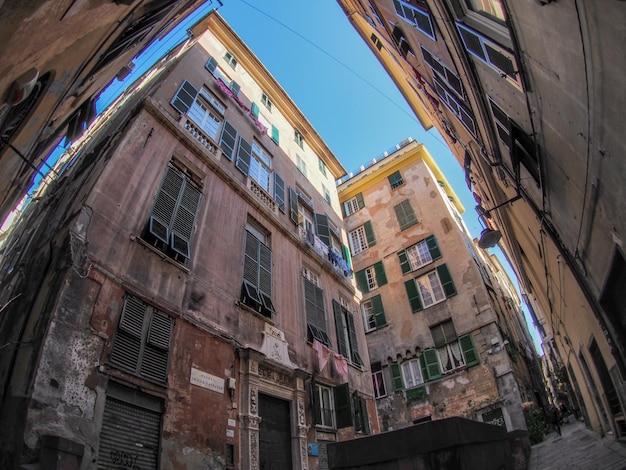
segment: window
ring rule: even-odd
[[[307,176],[307,168],[306,163],[302,157],[298,154],[296,154],[296,158],[297,168],[306,178]]]
[[[355,255],[375,245],[376,241],[372,226],[371,221],[367,221],[361,226],[349,233],[349,238],[352,255]]]
[[[234,69],[236,69],[237,63],[238,63],[236,58],[229,52],[226,52],[224,55],[224,60]]]
[[[426,11],[415,7],[401,0],[393,0],[394,7],[396,11],[397,15],[401,17],[420,31],[435,41],[436,39],[433,26],[429,13]]]
[[[352,214],[365,207],[364,200],[362,194],[363,193],[359,193],[350,199],[342,203],[342,208],[343,216],[346,217]]]
[[[194,121],[201,130],[214,141],[217,140],[219,130],[225,108],[212,94],[205,90],[198,91],[191,83],[185,80],[171,101],[172,106],[182,114],[185,114]]]
[[[428,264],[441,257],[441,253],[436,240],[434,236],[431,235],[425,239],[411,246],[404,250],[401,250],[398,254],[400,265],[403,275],[418,269]]]
[[[309,270],[303,270],[305,298],[305,309],[307,317],[307,341],[312,342],[316,340],[325,345],[331,348],[331,342],[327,333],[323,291],[318,284],[318,277],[315,273],[314,277]]]
[[[485,37],[461,23],[457,23],[457,27],[467,52],[478,59],[485,64],[496,71],[504,78],[519,89],[523,89],[518,68],[517,60],[513,54],[493,41]]]
[[[329,191],[323,184],[322,186],[322,190],[323,196],[327,203],[330,204],[331,204],[331,196]]]
[[[347,308],[333,299],[333,309],[335,317],[335,322],[338,345],[338,352],[348,359],[355,365],[362,366],[363,362],[358,351],[357,336],[355,327],[353,314],[347,310]]]
[[[501,0],[465,0],[468,8],[491,19],[502,23],[506,23],[506,14]]]
[[[442,62],[425,48],[421,46],[422,53],[424,60],[445,84],[456,93],[459,98],[464,100],[465,96],[462,83],[458,75],[449,68]]]
[[[476,137],[476,129],[473,114],[449,89],[436,75],[433,79],[436,93],[452,112],[471,133]]]
[[[414,53],[402,30],[395,24],[392,31],[392,36],[402,56],[406,59],[408,54],[410,53],[414,56]]]
[[[390,369],[394,391],[406,390],[406,397],[407,401],[425,400],[427,397],[427,392],[426,388],[423,384],[425,377],[424,373],[426,372],[423,365],[423,355],[418,359],[413,359],[400,363],[394,363],[390,364]]]
[[[381,363],[375,363],[371,365],[372,377],[374,391],[374,395],[376,399],[382,398],[386,396],[386,390],[382,368]]]
[[[335,424],[334,417],[335,413],[334,404],[334,397],[331,388],[320,384],[314,384],[314,399],[315,421],[318,426],[330,428],[335,428]]]
[[[262,104],[271,112],[272,108],[272,103],[268,96],[264,93],[262,93],[261,100]]]
[[[383,307],[381,295],[377,295],[365,301],[361,305],[366,333],[387,325],[385,314]]]
[[[271,161],[271,156],[254,141],[251,146],[251,157],[249,171],[249,176],[253,178],[260,186],[268,192],[270,191]]]
[[[442,374],[450,373],[460,368],[478,363],[478,357],[476,353],[471,335],[466,335],[458,338],[452,321],[449,320],[430,328],[431,333],[436,351],[439,368]]]
[[[409,199],[402,201],[399,205],[394,206],[394,210],[396,214],[397,219],[400,226],[400,230],[402,231],[414,225],[418,222],[411,205]]]
[[[275,310],[272,301],[272,252],[268,245],[269,239],[269,234],[261,227],[252,221],[250,221],[246,224],[243,269],[243,280],[241,294],[241,302],[266,317],[271,317]]]
[[[355,277],[358,289],[362,292],[366,293],[386,284],[387,284],[387,280],[383,263],[384,262],[380,261],[366,268],[355,273]]]
[[[318,166],[321,173],[325,176],[327,176],[326,167],[324,161],[320,158],[318,156]]]
[[[444,264],[432,271],[416,279],[411,279],[405,282],[405,287],[411,308],[414,313],[440,302],[457,294],[453,281],[450,276],[447,266]]]
[[[167,169],[151,210],[147,229],[144,234],[144,239],[173,259],[185,264],[191,255],[191,237],[193,233],[195,220],[201,197],[200,182],[198,177],[187,171],[181,163],[173,159],[171,165]]]
[[[382,42],[377,36],[375,33],[372,33],[370,38],[376,47],[378,51],[381,51],[383,46]]]
[[[413,388],[418,386],[422,384],[423,380],[421,370],[421,366],[418,358],[403,362],[401,366],[404,382],[407,389]]]
[[[368,414],[367,409],[367,402],[365,398],[359,395],[356,389],[352,394],[352,398],[354,413],[354,418],[355,431],[358,433],[370,434],[370,430]]]
[[[390,184],[392,190],[397,188],[403,185],[404,184],[404,180],[400,172],[398,171],[395,172],[388,176],[388,180]]]
[[[294,139],[297,144],[300,148],[303,148],[304,144],[304,138],[302,134],[297,130],[294,130]]]
[[[124,299],[122,311],[110,355],[110,363],[132,374],[156,383],[165,384],[167,380],[167,372],[171,340],[173,332],[174,319],[145,303],[141,300],[131,295],[127,294]]]

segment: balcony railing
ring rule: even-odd
[[[275,201],[270,194],[265,191],[253,178],[249,177],[249,188],[253,194],[255,194],[260,201],[265,205],[273,212],[275,212],[276,205]]]
[[[217,151],[217,146],[213,140],[209,137],[189,118],[185,118],[184,127],[197,141],[211,153],[215,155]]]
[[[342,255],[322,242],[312,231],[308,231],[303,225],[298,226],[300,238],[318,254],[325,262],[329,266],[340,276],[349,277],[353,275],[353,271],[348,263],[343,259]]]

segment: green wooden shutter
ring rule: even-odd
[[[384,326],[387,324],[382,302],[382,299],[380,295],[376,295],[370,299],[372,306],[375,323],[377,328]]]
[[[325,244],[329,247],[331,243],[330,238],[330,231],[328,221],[328,217],[324,214],[315,213],[314,216],[315,221],[316,233],[319,239]]]
[[[390,363],[390,369],[392,378],[392,382],[394,391],[398,391],[404,389],[404,384],[401,369],[399,363]]]
[[[474,346],[472,337],[471,333],[463,336],[459,337],[459,343],[465,359],[466,365],[468,367],[478,364],[479,360],[477,352]]]
[[[366,236],[366,240],[369,248],[376,244],[376,240],[371,221],[366,221],[363,225]]]
[[[239,96],[238,95],[240,91],[240,86],[237,82],[233,80],[230,84],[230,88],[231,90],[235,96]]]
[[[397,171],[388,176],[388,178],[389,182],[392,189],[394,189],[401,185],[403,183],[403,179],[401,175],[400,171]]]
[[[456,289],[449,272],[448,267],[444,264],[437,267],[438,275],[443,287],[445,295],[448,298],[457,294]]]
[[[224,125],[221,133],[219,145],[222,150],[222,154],[224,155],[231,161],[233,160],[234,154],[238,133],[235,127],[228,121],[224,121]]]
[[[205,68],[212,74],[214,74],[218,64],[217,60],[213,57],[210,57],[207,62],[206,61]]]
[[[289,187],[289,196],[290,218],[294,224],[298,225],[298,197],[296,192],[293,188]]]
[[[353,425],[351,402],[348,383],[345,383],[334,388],[335,407],[336,415],[336,424],[338,429],[349,427]]]
[[[345,357],[348,358],[347,338],[345,336],[345,332],[343,320],[343,315],[341,305],[337,301],[333,299],[332,304],[335,318],[335,322],[337,338],[338,348],[338,352]]]
[[[248,175],[250,166],[252,146],[244,139],[240,136],[239,146],[235,165],[244,175]]]
[[[272,140],[277,144],[279,144],[279,131],[273,124],[272,126]]]
[[[193,103],[195,99],[198,92],[196,88],[189,82],[186,79],[181,85],[177,92],[174,96],[170,102],[172,106],[182,114],[186,114],[189,109]]]
[[[409,260],[407,255],[406,250],[402,250],[398,252],[398,256],[402,273],[403,275],[408,273],[411,272],[411,268]]]
[[[361,270],[355,273],[355,277],[357,284],[358,289],[362,292],[365,293],[369,291],[365,270]]]
[[[428,248],[431,256],[432,260],[436,260],[442,256],[435,237],[433,234],[425,239]]]
[[[387,280],[384,268],[383,262],[379,261],[373,265],[375,273],[378,286],[380,287],[386,284]]]
[[[345,207],[345,202],[343,202],[340,204],[342,215],[342,216],[344,219],[348,216],[347,215]]]
[[[359,417],[360,419],[357,425],[357,431],[360,431],[366,434],[370,434],[371,430],[369,424],[369,420],[367,408],[367,401],[364,397],[358,396],[356,399],[355,407],[359,409]]]
[[[347,245],[342,245],[342,256],[350,268],[352,269],[351,257],[350,256],[350,251]]]
[[[421,311],[423,308],[420,296],[414,279],[411,279],[405,282],[405,287],[412,312],[415,313]]]
[[[358,350],[358,345],[356,331],[354,323],[354,318],[352,313],[346,311],[347,325],[349,339],[350,343],[351,362],[362,367],[363,363]]]
[[[255,103],[253,102],[251,105],[251,111],[253,115],[257,118],[259,117],[259,106]]]
[[[313,382],[312,387],[312,398],[314,414],[314,418],[315,424],[322,424],[321,406],[319,394],[319,386]]]
[[[441,377],[441,372],[438,360],[437,349],[431,348],[423,351],[424,362],[427,375],[429,380],[433,380]]]
[[[427,393],[425,385],[414,388],[413,388],[406,391],[406,395],[407,401],[419,401],[424,400],[428,397]]]
[[[408,199],[403,201],[399,205],[394,206],[394,210],[401,230],[404,230],[417,223],[417,220],[414,213],[409,201]]]
[[[285,197],[285,185],[284,180],[280,177],[278,173],[274,172],[274,198],[278,205],[279,210],[284,214],[286,210]]]
[[[355,195],[357,202],[358,208],[361,209],[365,207],[364,200],[362,193],[358,193]]]

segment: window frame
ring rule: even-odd
[[[315,426],[327,429],[336,429],[336,421],[335,394],[333,388],[323,384],[316,382],[314,384],[314,408],[316,420]],[[327,400],[324,400],[323,392],[326,392]]]
[[[231,52],[227,51],[224,54],[223,58],[226,63],[230,65],[233,69],[234,70],[236,70],[238,64],[238,60],[236,58]]]
[[[397,204],[394,207],[394,211],[396,215],[397,220],[400,227],[400,231],[404,231],[414,225],[418,224],[418,220],[413,209],[409,199],[406,199]]]
[[[361,305],[361,310],[363,317],[363,321],[365,333],[368,333],[374,331],[387,325],[385,313],[381,295],[377,294],[362,302]]]
[[[425,383],[422,372],[422,366],[420,361],[417,357],[404,361],[400,364],[400,368],[402,372],[402,376],[404,383],[405,389],[408,390],[419,387]]]
[[[353,256],[362,252],[368,249],[376,244],[376,241],[372,226],[371,221],[366,221],[366,222],[348,233],[349,242],[352,253]]]
[[[413,277],[405,282],[405,287],[410,307],[412,312],[416,313],[434,305],[441,303],[457,294],[455,285],[446,264],[444,263],[416,278]],[[430,275],[435,273],[441,288],[444,294],[444,298],[440,300],[431,302],[426,307],[423,298],[423,292],[418,282],[419,279],[430,279]]]
[[[434,235],[431,235],[398,252],[398,257],[403,275],[412,272],[416,271],[432,263],[442,257],[440,248]]]
[[[342,209],[344,217],[347,217],[357,212],[365,207],[364,199],[362,193],[357,193],[356,195],[342,203]]]
[[[393,5],[397,16],[398,16],[432,40],[437,41],[435,30],[435,27],[429,12],[423,9],[414,6],[402,0],[393,0]],[[421,19],[426,21],[429,26],[426,30],[424,26],[416,19],[419,14]],[[410,13],[407,13],[406,10],[410,10]],[[412,20],[408,15],[412,16]]]
[[[244,231],[244,239],[242,284],[240,302],[262,315],[271,319],[276,312],[272,301],[273,287],[272,251],[270,245],[270,234],[266,229],[249,220]]]
[[[262,92],[261,97],[261,101],[262,103],[271,114],[272,111],[272,102],[268,95],[264,92]]]
[[[294,140],[298,146],[302,149],[304,149],[304,136],[296,129],[294,129]]]
[[[371,365],[371,371],[374,393],[374,398],[377,399],[383,398],[387,396],[386,385],[384,377],[384,373],[382,369],[382,365],[379,363],[375,363]]]
[[[400,171],[398,170],[387,176],[389,177],[387,177],[392,190],[395,190],[405,184],[405,181]]]

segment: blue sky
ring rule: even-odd
[[[411,137],[424,144],[435,159],[465,207],[464,219],[472,235],[477,237],[482,229],[474,209],[475,202],[466,185],[462,169],[436,130],[426,132],[418,121],[377,59],[351,25],[335,0],[323,0],[316,2],[300,0],[223,0],[223,5],[217,10],[260,60],[291,97],[349,173],[407,137]],[[101,99],[98,108],[99,112],[119,92],[167,51],[186,38],[185,30],[218,3],[203,8],[182,24],[177,33],[154,45],[144,54],[135,60],[136,68],[124,83],[114,82]],[[539,352],[539,336],[532,326],[532,322],[527,320]],[[504,265],[508,265],[497,247],[496,251]],[[513,272],[508,268],[509,277],[515,279]]]

